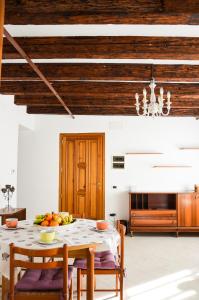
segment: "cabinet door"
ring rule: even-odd
[[[178,226],[185,227],[195,227],[199,226],[199,197],[197,194],[193,193],[187,193],[185,194],[178,194]]]
[[[199,226],[199,193],[195,193],[193,194],[194,200],[194,211],[193,209],[194,213],[194,221],[195,225],[193,226]]]

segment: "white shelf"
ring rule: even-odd
[[[161,155],[165,153],[157,152],[128,152],[124,154],[129,155]]]
[[[199,147],[179,147],[179,150],[198,150],[199,152]]]
[[[192,168],[192,166],[188,165],[154,165],[153,168]]]

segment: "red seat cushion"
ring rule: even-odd
[[[111,252],[112,251],[106,250],[108,251],[97,252],[95,253],[94,268],[97,269],[113,269],[117,268],[117,267],[114,256]],[[87,261],[84,259],[75,259],[74,266],[74,267],[82,269],[87,269]]]
[[[36,270],[29,269],[27,269],[22,278],[17,283],[15,287],[16,291],[53,291],[62,290],[63,288],[63,270],[61,269]],[[72,275],[72,267],[68,267],[68,287],[70,286]]]

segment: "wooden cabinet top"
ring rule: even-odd
[[[5,211],[5,209],[3,208],[1,209],[0,210],[0,216],[3,216],[15,214],[20,212],[26,210],[25,208],[14,208],[13,210],[9,211]]]
[[[138,191],[138,192],[136,191],[134,192],[129,192],[129,194],[188,194],[197,193],[194,191],[188,191],[174,192],[176,191],[170,192],[161,192],[163,191],[157,192],[158,191],[154,192],[152,191],[148,192],[144,191],[142,192]]]

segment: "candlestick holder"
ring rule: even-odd
[[[3,194],[3,196],[7,203],[4,209],[5,212],[9,212],[13,210],[13,209],[10,204],[11,199],[15,190],[14,186],[12,186],[8,184],[6,184],[5,187],[2,188],[1,191]]]

